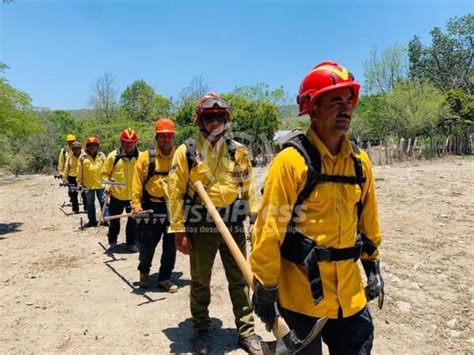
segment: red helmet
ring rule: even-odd
[[[226,116],[226,122],[230,120],[230,113],[229,106],[226,100],[225,100],[215,93],[212,92],[202,97],[197,101],[195,111],[195,116],[194,121],[199,124],[200,123],[200,119],[203,114],[212,113],[224,113]]]
[[[170,119],[165,117],[161,117],[156,121],[155,128],[155,132],[158,133],[175,133],[175,126],[174,122]]]
[[[95,144],[100,145],[100,142],[98,138],[94,136],[93,136],[86,138],[86,146],[90,144]]]
[[[129,142],[136,143],[138,140],[139,139],[138,134],[137,132],[130,128],[127,128],[122,131],[120,135],[120,140],[124,142]]]
[[[357,103],[360,86],[355,80],[352,74],[345,68],[332,61],[325,61],[314,67],[305,77],[300,84],[299,93],[297,97],[297,102],[299,106],[299,116],[307,114],[317,97],[329,91],[340,88],[348,87],[352,89],[353,93],[353,107]]]

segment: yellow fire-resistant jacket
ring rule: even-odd
[[[90,155],[84,152],[79,158],[77,166],[77,181],[78,185],[82,185],[89,189],[102,189],[103,187],[100,182],[101,182],[101,172],[106,159],[105,153],[99,152],[97,153],[95,159]]]
[[[121,147],[119,150],[112,151],[108,156],[102,170],[101,176],[102,180],[112,180],[118,182],[125,182],[126,186],[124,187],[117,187],[115,186],[111,188],[111,195],[115,198],[123,201],[132,200],[132,188],[133,176],[137,159],[142,153],[138,151],[138,155],[131,157],[123,156]],[[122,156],[114,166],[115,158],[118,153]]]
[[[77,170],[78,160],[82,153],[83,155],[83,151],[82,150],[80,155],[79,153],[79,157],[76,157],[72,152],[70,155],[66,155],[65,163],[63,173],[63,177],[65,180],[69,176],[76,177],[77,175]]]
[[[149,155],[149,151],[144,151],[139,157],[135,167],[135,172],[133,177],[132,194],[132,208],[141,207],[143,200],[143,185],[148,177]],[[151,197],[160,199],[168,196],[167,189],[168,179],[168,175],[153,175],[148,181],[145,186],[146,190]],[[159,148],[155,146],[156,155],[155,160],[155,172],[169,172],[171,167],[173,157],[175,150],[173,148],[169,155],[164,155]]]
[[[253,233],[253,250],[250,257],[251,266],[255,276],[263,285],[269,287],[277,285],[279,289],[279,302],[283,307],[296,312],[316,317],[337,318],[339,305],[342,309],[344,318],[350,316],[364,308],[366,301],[362,280],[358,265],[352,259],[338,262],[318,262],[325,297],[318,305],[314,306],[307,274],[303,267],[281,258],[279,249],[285,237],[286,230],[296,198],[305,186],[308,169],[303,158],[295,148],[287,148],[278,154],[273,160],[264,184],[264,193]],[[381,242],[374,179],[370,162],[366,152],[360,151],[360,157],[366,181],[362,193],[359,185],[328,183],[320,183],[303,204],[304,217],[295,224],[296,229],[321,247],[346,248],[355,246],[357,227],[378,247]],[[339,154],[333,157],[328,150],[310,127],[306,135],[321,154],[322,174],[355,176],[354,165],[351,155],[352,149],[350,141],[344,136]],[[363,212],[357,224],[357,204],[362,194]],[[371,258],[378,258],[377,250]]]
[[[62,148],[59,154],[58,161],[58,172],[59,174],[63,174],[66,160],[67,157],[73,155],[72,151],[69,147],[66,147]]]
[[[196,140],[196,154],[202,161],[204,169],[208,170],[208,180],[203,182],[211,200],[216,207],[228,206],[235,201],[241,189],[241,198],[249,201],[250,213],[257,213],[257,206],[252,176],[252,168],[247,149],[239,143],[234,141],[236,147],[235,162],[230,159],[227,145],[222,137],[213,148],[202,134]],[[183,199],[186,192],[191,196],[195,193],[189,181],[190,173],[186,156],[186,147],[183,143],[176,150],[170,171],[168,188],[169,192],[170,214],[171,223],[169,233],[185,232]],[[196,203],[201,203],[199,198]]]

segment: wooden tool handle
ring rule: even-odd
[[[204,202],[209,214],[215,223],[225,242],[232,254],[244,276],[250,288],[254,290],[253,274],[249,265],[221,217],[208,195],[201,181],[194,182],[194,186],[202,201]],[[285,321],[282,317],[277,317],[272,327],[272,332],[276,338],[281,338],[291,331]]]

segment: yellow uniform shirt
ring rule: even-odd
[[[256,213],[258,209],[254,189],[252,175],[252,168],[247,149],[238,142],[233,142],[236,146],[235,161],[230,159],[227,145],[222,137],[213,148],[201,134],[196,142],[196,153],[208,171],[208,180],[203,182],[211,200],[216,207],[228,206],[234,202],[238,196],[241,182],[241,197],[249,202],[250,213]],[[177,149],[173,158],[172,167],[169,176],[169,185],[168,183],[171,220],[169,233],[185,232],[183,202],[186,192],[190,196],[194,195],[194,190],[189,182],[189,170],[186,155],[186,147],[183,143]],[[199,198],[196,203],[200,203]]]
[[[286,148],[273,159],[264,186],[264,193],[253,233],[253,250],[250,257],[251,266],[256,278],[266,287],[279,285],[279,301],[283,307],[296,312],[316,317],[337,318],[339,305],[342,309],[344,318],[350,316],[361,310],[366,304],[366,298],[358,265],[352,259],[338,262],[318,262],[325,297],[318,305],[314,305],[306,271],[303,267],[281,258],[279,249],[285,237],[286,230],[296,198],[305,186],[308,169],[303,158],[295,148]],[[370,162],[366,152],[360,151],[360,157],[366,181],[361,192],[359,185],[331,183],[320,183],[303,204],[304,217],[295,222],[296,229],[321,247],[346,248],[355,246],[357,228],[363,233],[378,247],[381,242],[374,179]],[[333,157],[311,128],[307,132],[308,139],[320,151],[323,174],[336,175],[355,176],[354,165],[351,155],[352,149],[350,141],[344,136],[339,154]],[[357,227],[357,203],[362,195],[363,211]],[[378,258],[378,252],[374,252],[371,258]]]
[[[67,157],[73,155],[72,150],[68,147],[66,147],[61,149],[58,159],[58,173],[63,175],[65,164]]]
[[[97,152],[95,159],[84,151],[79,158],[77,169],[77,181],[78,185],[82,185],[89,189],[102,189],[103,187],[100,182],[101,182],[101,171],[106,159],[105,154],[101,152]]]
[[[66,156],[63,174],[64,179],[65,179],[69,176],[76,177],[77,175],[77,169],[78,161],[79,157],[77,157],[73,154]],[[81,150],[81,154],[83,153]]]
[[[127,185],[124,187],[119,187],[115,186],[111,188],[111,195],[115,198],[123,201],[132,200],[132,188],[133,176],[137,159],[140,155],[140,152],[131,157],[124,156],[120,158],[114,166],[115,158],[118,153],[122,156],[121,149],[112,151],[108,156],[102,170],[101,176],[102,180],[110,180],[118,182],[123,182]]]
[[[143,200],[143,185],[148,176],[149,156],[149,150],[141,153],[135,166],[135,170],[133,178],[132,191],[132,208],[141,207]],[[168,197],[166,189],[168,182],[168,175],[153,175],[146,184],[145,189],[151,197],[158,198]],[[173,155],[174,155],[174,147],[169,155],[164,155],[158,147],[155,147],[156,154],[155,161],[155,172],[169,172],[171,167]]]

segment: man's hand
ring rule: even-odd
[[[265,287],[258,281],[256,281],[255,288],[252,299],[252,303],[255,314],[268,326],[271,328],[274,322],[277,315],[276,311],[277,303],[278,288],[276,287],[269,288]]]
[[[140,206],[136,206],[138,207],[133,208],[133,214],[138,214],[143,211],[143,208]]]
[[[365,289],[366,297],[369,302],[377,297],[378,297],[378,305],[380,309],[382,308],[384,299],[384,282],[380,270],[380,261],[370,261],[362,260],[362,264],[364,268],[365,272],[367,276],[367,285]]]
[[[248,239],[251,240],[253,231],[253,229],[257,216],[257,214],[256,213],[252,213],[249,217],[248,231]]]
[[[192,247],[191,241],[190,239],[185,232],[178,232],[176,233],[175,234],[175,242],[177,250],[186,255],[189,255],[191,251]]]
[[[205,182],[210,180],[212,176],[212,173],[208,170],[206,165],[202,162],[198,162],[198,164],[192,167],[190,171],[189,180],[192,184],[193,183],[197,181]]]

